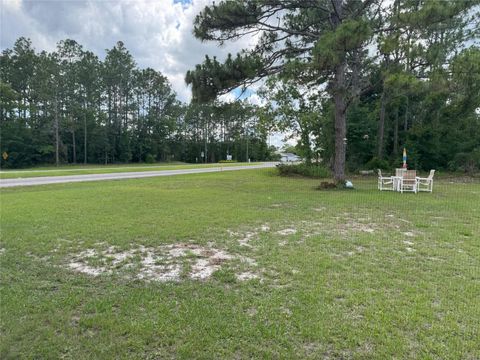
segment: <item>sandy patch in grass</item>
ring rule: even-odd
[[[148,280],[153,280],[162,282],[171,281],[177,281],[180,279],[181,269],[180,265],[175,263],[163,264],[159,264],[159,261],[163,260],[163,258],[159,258],[153,251],[147,250],[142,254],[145,255],[140,262],[141,266],[140,270],[136,277],[139,279]],[[173,257],[171,254],[170,256],[172,259]]]
[[[281,230],[277,231],[277,234],[284,236],[295,234],[297,233],[297,230],[293,228],[288,228]]]
[[[336,230],[338,232],[343,235],[346,235],[351,232],[362,232],[371,234],[375,233],[375,231],[374,224],[370,222],[368,224],[354,220],[350,219],[344,222],[337,225]]]
[[[252,244],[250,242],[255,239],[258,238],[259,233],[266,233],[270,232],[271,229],[269,224],[262,224],[262,225],[258,227],[248,231],[243,232],[237,231],[227,230],[227,234],[228,233],[230,237],[235,237],[240,246],[248,247],[249,248],[253,248]]]
[[[256,308],[253,307],[246,310],[247,315],[252,317],[256,315],[257,315],[258,311]]]
[[[395,234],[411,237],[415,237],[419,235],[418,231],[411,230],[411,222],[400,218],[392,213],[379,217],[363,213],[344,213],[322,217],[322,223],[309,220],[305,220],[297,224],[290,225],[290,227],[295,228],[302,232],[303,236],[306,238],[319,235],[330,236],[341,236],[346,239],[353,238],[362,233],[374,236],[381,236]]]
[[[252,245],[248,243],[258,234],[253,232],[248,232],[246,233],[245,233],[243,238],[238,239],[238,241],[241,246],[252,247]]]
[[[132,255],[128,252],[113,253],[113,246],[101,252],[95,249],[88,249],[81,252],[72,258],[72,260],[68,263],[68,267],[74,271],[93,276],[97,276],[110,271],[108,264],[113,267],[123,260],[119,259],[126,259]]]
[[[326,212],[314,218],[278,223],[273,222],[250,227],[251,228],[244,227],[239,230],[228,230],[228,232],[240,246],[247,247],[253,250],[257,250],[260,245],[259,241],[276,240],[278,246],[284,247],[293,241],[289,236],[298,234],[295,244],[299,244],[310,238],[319,236],[330,237],[340,237],[345,240],[356,239],[363,234],[372,237],[386,237],[413,238],[423,235],[420,231],[413,229],[410,221],[401,218],[393,212],[385,214],[376,215],[364,212],[345,212],[330,214]],[[357,250],[352,253],[354,254],[361,252]]]
[[[236,257],[241,261],[241,262],[253,267],[257,266],[257,262],[254,259],[240,255]]]
[[[243,272],[239,274],[236,274],[236,276],[237,280],[242,281],[250,280],[259,278],[258,274],[247,271],[248,272]]]
[[[289,208],[294,206],[294,205],[286,203],[274,203],[269,206],[272,208]]]
[[[325,212],[326,216],[321,216],[321,222],[317,219],[301,220],[293,222],[290,221],[282,224],[265,224],[255,227],[247,228],[239,230],[227,230],[228,234],[241,246],[256,250],[260,241],[264,235],[277,240],[278,246],[285,247],[290,242],[285,239],[292,235],[297,234],[301,235],[297,240],[297,244],[302,242],[309,238],[316,236],[340,236],[345,239],[355,238],[359,233],[367,234],[373,236],[384,236],[384,234],[395,232],[399,234],[406,230],[408,237],[411,233],[417,236],[412,231],[408,232],[409,229],[393,214],[389,214],[385,217],[382,216],[381,221],[375,221],[374,217],[364,213],[357,214],[353,213],[341,213],[336,216],[329,216]]]
[[[259,234],[256,232],[247,232],[243,233],[231,231],[232,230],[227,230],[228,234],[232,237],[237,237],[238,239],[237,240],[240,246],[242,246],[251,248],[252,246],[250,243],[251,240]]]
[[[352,251],[348,251],[347,254],[349,256],[354,256],[354,255],[363,253],[366,249],[364,247],[360,246],[356,246],[354,250]]]
[[[69,268],[70,268],[75,271],[83,273],[89,275],[93,276],[97,276],[107,271],[105,267],[96,267],[90,266],[81,262],[79,262],[73,261],[68,264]]]
[[[181,243],[160,246],[155,248],[140,246],[125,251],[112,246],[104,250],[88,249],[81,252],[71,258],[67,265],[71,270],[93,276],[118,273],[125,271],[130,271],[130,276],[141,280],[162,282],[177,281],[187,278],[194,280],[205,280],[211,277],[213,273],[219,270],[226,262],[238,260],[248,267],[256,267],[257,265],[254,259],[239,255],[233,255],[219,249],[186,243]],[[243,281],[259,276],[251,271],[247,272],[256,276],[252,277],[240,274],[238,279]]]
[[[263,232],[267,232],[270,231],[270,226],[268,224],[264,224],[260,226],[259,230]]]

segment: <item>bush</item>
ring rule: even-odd
[[[365,164],[366,169],[371,170],[381,169],[382,170],[386,170],[390,168],[392,168],[391,167],[388,161],[380,159],[376,157],[373,157],[372,159]]]
[[[155,157],[151,154],[147,154],[145,158],[145,163],[155,163],[156,161]]]
[[[449,164],[449,168],[454,171],[458,170],[473,174],[480,169],[480,148],[475,148],[472,152],[468,153],[460,153],[456,154],[453,160]]]
[[[235,163],[238,161],[234,160],[220,160],[219,163]]]
[[[330,171],[322,165],[315,164],[309,165],[303,163],[300,164],[278,164],[277,167],[280,175],[285,176],[296,176],[294,175],[300,176],[316,178],[326,178],[330,177]]]

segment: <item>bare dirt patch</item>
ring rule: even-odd
[[[179,243],[154,247],[148,247],[140,246],[126,250],[121,250],[112,246],[103,250],[87,249],[71,257],[67,265],[71,270],[93,276],[126,272],[130,272],[130,276],[141,280],[162,282],[177,281],[187,278],[194,280],[206,280],[228,262],[238,260],[246,266],[251,268],[257,266],[255,260],[244,256],[230,254],[223,250],[187,243]],[[257,274],[249,270],[238,275],[238,280],[242,281],[257,278]]]
[[[252,245],[248,243],[258,234],[253,232],[248,232],[244,234],[244,237],[240,238],[238,241],[241,246],[252,247]]]
[[[337,225],[337,232],[338,232],[343,235],[346,235],[351,232],[362,232],[372,234],[375,232],[374,224],[370,222],[368,224],[351,219],[349,219]]]
[[[297,233],[297,230],[293,228],[288,228],[281,230],[277,231],[277,234],[284,236],[295,234]]]
[[[226,230],[230,237],[236,238],[239,245],[244,247],[253,248],[252,244],[250,242],[255,239],[257,239],[260,233],[268,233],[271,229],[269,224],[262,224],[260,226],[247,231],[241,232],[243,231],[238,231]]]
[[[264,224],[260,226],[259,230],[263,232],[267,232],[270,231],[270,226],[268,224]]]

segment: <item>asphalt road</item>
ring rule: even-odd
[[[128,172],[100,174],[77,175],[61,176],[39,177],[8,179],[0,179],[0,188],[26,186],[66,183],[92,181],[110,180],[131,179],[151,177],[182,175],[189,174],[208,173],[226,171],[248,170],[274,167],[278,163],[272,162],[267,162],[256,165],[245,165],[221,167],[223,166],[205,168],[170,170],[156,171]]]

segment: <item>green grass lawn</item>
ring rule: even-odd
[[[52,166],[33,168],[18,170],[6,170],[0,171],[0,179],[25,178],[37,177],[54,176],[82,175],[91,174],[117,173],[124,172],[158,171],[165,170],[174,170],[211,167],[224,167],[244,165],[254,165],[259,163],[220,163],[198,164],[190,164],[178,162],[171,162],[169,163],[143,164],[120,164],[104,165],[72,165],[56,167]]]
[[[1,190],[1,321],[0,358],[69,358],[73,359],[110,358],[317,358],[340,359],[479,359],[480,350],[480,182],[445,179],[435,182],[434,193],[404,194],[377,191],[374,179],[354,179],[355,191],[316,191],[317,180],[276,177],[273,169],[129,180],[53,185]],[[97,277],[79,270],[98,270]],[[214,273],[198,271],[204,265]]]

